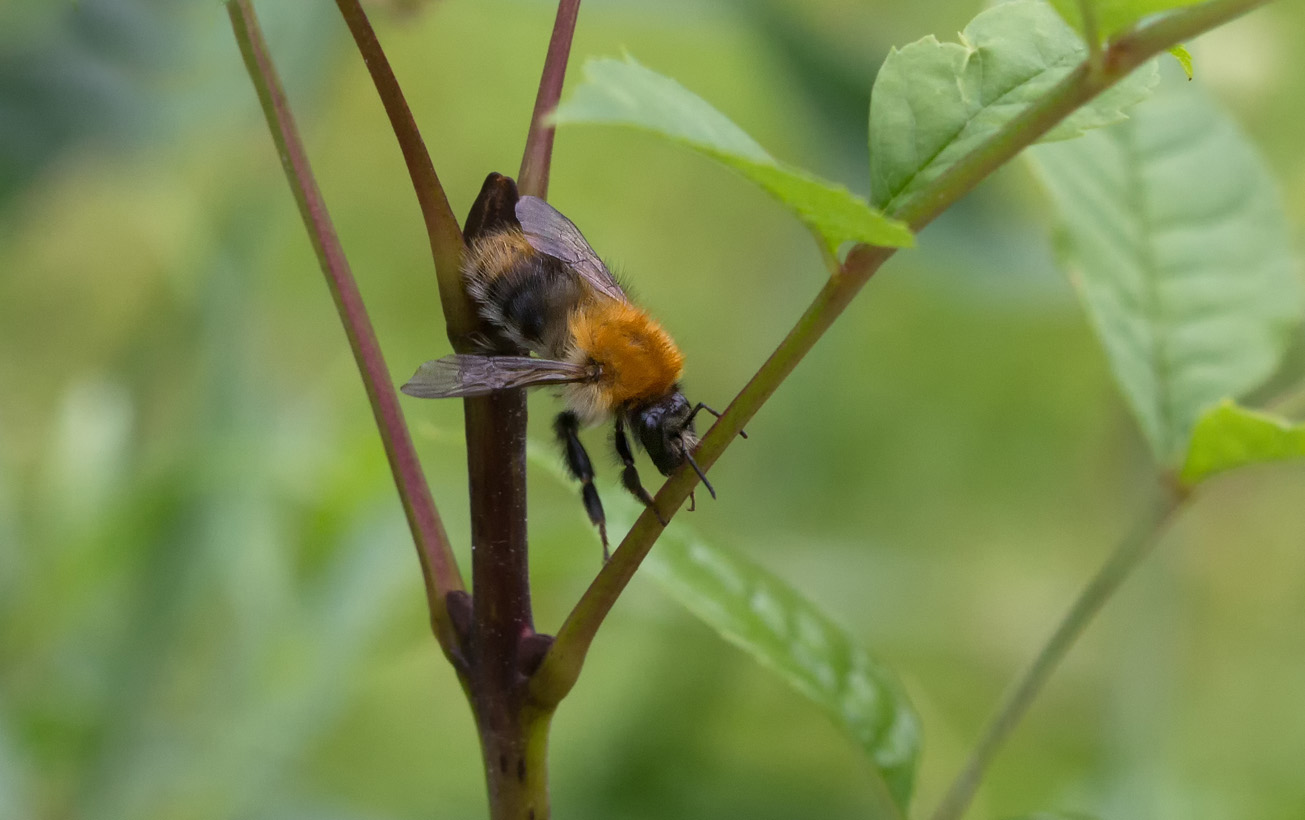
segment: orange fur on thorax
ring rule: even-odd
[[[633,305],[603,299],[583,306],[572,314],[568,323],[577,354],[596,362],[601,370],[599,385],[604,389],[609,406],[625,406],[667,395],[680,378],[683,370],[683,356],[665,330],[644,311]]]

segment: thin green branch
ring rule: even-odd
[[[1088,65],[1092,73],[1099,71],[1102,63],[1102,53],[1101,42],[1096,13],[1096,0],[1078,0],[1083,32],[1089,51]]]
[[[1077,108],[1116,83],[1152,57],[1268,2],[1264,0],[1216,0],[1169,14],[1112,42],[1103,55],[1102,70],[1093,74],[1085,62],[1030,107],[890,214],[919,231],[994,171],[1044,135]],[[701,466],[710,467],[770,396],[895,249],[857,246],[821,291],[786,338],[703,438],[696,456]],[[664,528],[651,511],[645,511],[573,609],[531,682],[531,696],[543,704],[557,703],[573,687],[599,626]],[[682,469],[667,480],[654,499],[665,520],[670,520],[699,481],[691,470]]]
[[[581,0],[560,0],[533,111],[522,162],[517,181],[521,194],[547,198],[555,127],[548,121],[548,117],[556,107],[561,93]]]
[[[422,137],[387,58],[358,0],[337,0],[337,5],[353,37],[371,76],[398,142],[415,191],[428,235],[449,339],[459,353],[472,350],[469,339],[477,328],[478,320],[463,287],[460,269],[464,243],[459,223],[450,206]]]
[[[263,108],[267,123],[359,368],[418,553],[426,589],[432,627],[446,654],[453,654],[457,643],[443,598],[451,592],[464,589],[449,541],[420,467],[390,376],[357,286],[316,183],[286,99],[249,0],[229,0],[226,4],[239,47]]]
[[[694,458],[707,471],[840,314],[894,249],[860,246],[852,250],[838,275],[831,277],[791,331],[702,439]],[[574,685],[588,650],[601,623],[664,528],[652,510],[644,511],[567,618],[540,668],[532,679],[531,697],[544,704],[557,704]],[[698,482],[695,472],[683,469],[667,480],[654,498],[655,506],[668,520],[679,509]]]
[[[1069,650],[1097,614],[1145,557],[1152,551],[1183,506],[1183,497],[1167,487],[1162,497],[1112,553],[1081,593],[1030,665],[1009,692],[982,734],[963,769],[953,782],[942,802],[932,815],[930,820],[958,820],[968,807],[988,766]]]

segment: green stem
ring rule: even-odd
[[[1083,28],[1083,34],[1087,44],[1089,52],[1088,64],[1091,72],[1095,73],[1099,71],[1102,64],[1102,50],[1096,14],[1096,0],[1078,0],[1080,15]]]
[[[365,386],[402,504],[415,542],[425,584],[432,628],[447,656],[454,657],[458,644],[443,598],[464,588],[450,544],[419,463],[385,361],[358,289],[320,193],[278,77],[249,0],[228,0],[227,7],[239,47],[259,98],[286,175],[338,311]]]
[[[461,277],[461,257],[464,244],[461,230],[444,191],[417,125],[387,58],[358,0],[335,0],[371,76],[398,142],[415,191],[428,235],[449,339],[459,353],[473,350],[470,339],[477,328],[478,320],[464,289]]]
[[[720,419],[703,438],[694,457],[705,471],[711,466],[829,327],[894,249],[859,246],[850,253],[839,274],[831,277],[788,335],[723,413]],[[556,704],[568,693],[575,682],[599,626],[664,528],[652,510],[646,508],[563,624],[554,643],[531,682],[531,697],[544,704]],[[681,470],[669,479],[656,494],[654,504],[668,520],[677,511],[697,484],[697,475],[690,470]]]
[[[1023,149],[1039,139],[1080,106],[1123,79],[1137,67],[1171,47],[1256,8],[1269,0],[1214,0],[1167,15],[1112,42],[1103,54],[1101,70],[1093,72],[1086,61],[1044,96],[899,207],[889,214],[908,223],[917,232]],[[767,361],[702,439],[696,458],[704,469],[710,467],[770,396],[895,249],[857,246]],[[664,528],[653,513],[646,509],[571,612],[531,683],[531,696],[543,703],[556,703],[573,687],[599,626]],[[668,522],[699,481],[690,469],[682,469],[668,479],[656,495],[654,503]]]
[[[1018,680],[986,727],[963,769],[953,782],[942,802],[931,816],[931,820],[958,820],[968,807],[988,766],[1066,654],[1097,614],[1134,570],[1162,539],[1165,530],[1182,508],[1183,497],[1166,487],[1163,497],[1112,553],[1081,593],[1023,675]]]

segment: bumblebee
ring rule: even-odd
[[[401,391],[420,398],[472,397],[502,390],[557,384],[567,408],[553,422],[569,473],[581,483],[585,511],[599,531],[606,561],[609,551],[603,507],[593,482],[595,470],[578,434],[582,428],[614,420],[614,448],[623,465],[622,485],[664,520],[640,480],[625,429],[630,428],[659,471],[666,476],[688,461],[714,499],[715,491],[692,456],[698,442],[693,421],[700,410],[719,415],[704,404],[691,405],[680,388],[684,357],[663,327],[631,300],[573,223],[539,197],[520,196],[512,209],[515,219],[505,219],[469,240],[462,271],[466,288],[482,319],[511,345],[535,356],[496,355],[488,343],[484,354],[456,354],[423,364]]]

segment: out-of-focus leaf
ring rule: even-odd
[[[1086,814],[1075,812],[1068,813],[1060,812],[1039,812],[1031,815],[1023,815],[1017,818],[1011,818],[1011,820],[1097,820],[1097,818]]]
[[[912,788],[920,747],[920,723],[896,677],[794,589],[772,574],[738,554],[706,544],[677,522],[664,534],[643,566],[671,595],[731,643],[737,645],[823,709],[862,747],[878,771],[901,814],[905,815]]]
[[[1286,217],[1273,180],[1253,146],[1224,112],[1191,84],[1185,84],[1139,108],[1129,121],[1071,143],[1038,147],[1033,153],[1034,165],[1064,221],[1061,250],[1120,385],[1158,459],[1168,465],[1180,458],[1197,415],[1212,402],[1253,389],[1276,368],[1290,331],[1302,317],[1301,293]]]
[[[679,520],[664,533],[641,567],[679,602],[727,640],[743,649],[824,710],[867,754],[885,789],[878,817],[906,817],[920,751],[921,723],[896,677],[792,587],[741,555],[703,542]],[[614,533],[629,527],[642,509],[625,494],[605,500]],[[571,485],[550,449],[531,443],[527,447],[528,460],[563,484]]]
[[[552,116],[558,124],[587,123],[622,125],[643,129],[688,146],[736,170],[789,208],[834,253],[845,240],[904,248],[913,245],[913,235],[903,223],[888,218],[843,187],[818,178],[801,169],[779,162],[729,119],[682,85],[628,59],[593,59],[584,64],[584,81]]]
[[[1203,0],[1088,0],[1094,8],[1098,33],[1103,41],[1111,36],[1120,32],[1147,16],[1172,10],[1185,6],[1197,4]],[[1069,24],[1079,31],[1083,30],[1080,0],[1051,0],[1051,3]]]
[[[956,43],[944,43],[930,36],[890,53],[876,79],[870,107],[871,190],[873,203],[888,213],[1010,122],[1086,59],[1087,49],[1081,38],[1042,0],[1017,0],[987,9],[972,20]],[[1066,139],[1126,119],[1124,110],[1148,96],[1159,75],[1151,61],[1106,93],[1079,109],[1043,138],[1048,141]]]
[[[1226,400],[1203,413],[1196,424],[1181,475],[1184,484],[1192,486],[1215,474],[1240,467],[1259,463],[1305,457],[1305,425],[1295,425],[1277,416],[1241,407],[1231,400]]]
[[[7,710],[4,703],[0,700],[0,818],[22,818],[35,816],[33,808],[29,805],[27,780],[23,759],[11,739],[8,727]]]
[[[1181,45],[1176,45],[1167,50],[1179,63],[1189,81],[1194,78],[1193,61],[1191,54]]]

